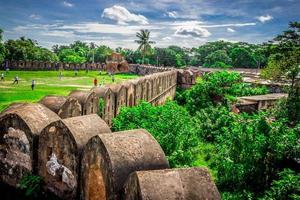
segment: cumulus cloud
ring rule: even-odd
[[[176,36],[180,36],[187,37],[191,36],[197,38],[201,38],[208,37],[212,34],[206,29],[201,27],[195,27],[181,26],[183,27],[180,27],[176,30],[175,35]]]
[[[171,18],[175,18],[174,19],[178,18],[178,13],[175,11],[170,11],[172,12],[167,12],[167,16]]]
[[[258,19],[258,20],[263,23],[273,19],[273,17],[269,15],[263,15],[256,18]]]
[[[144,16],[139,14],[135,14],[130,12],[124,7],[116,5],[113,6],[108,8],[106,8],[103,10],[102,17],[107,18],[112,20],[117,21],[118,24],[122,24],[124,25],[129,23],[132,22],[145,25],[146,24],[148,24],[148,19]]]
[[[63,1],[63,6],[68,7],[73,7],[75,5],[71,3],[66,1]]]
[[[235,30],[231,28],[227,28],[227,31],[232,33],[237,32]]]
[[[32,19],[38,20],[42,17],[36,14],[31,14],[29,17]]]
[[[168,36],[161,39],[164,41],[171,41],[172,39],[172,38]]]

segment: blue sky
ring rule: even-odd
[[[49,48],[55,44],[68,44],[75,40],[107,45],[114,48],[119,47],[136,48],[135,39],[135,33],[141,29],[150,29],[152,40],[156,42],[155,46],[164,47],[171,45],[176,45],[188,47],[196,47],[208,41],[224,40],[233,41],[243,41],[253,43],[260,43],[271,39],[288,28],[288,22],[300,20],[300,0],[194,0],[125,0],[121,1],[109,0],[0,0],[0,26],[4,31],[4,39],[15,39],[24,36],[37,40],[40,45]]]

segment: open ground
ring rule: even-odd
[[[11,71],[5,75],[5,80],[0,82],[0,112],[13,102],[35,102],[39,100],[43,97],[47,95],[67,95],[70,91],[78,89],[83,90],[88,90],[92,88],[94,84],[94,78],[97,78],[98,84],[107,84],[112,82],[112,78],[105,72],[100,73],[97,71],[90,71],[87,73],[84,71],[79,71],[77,77],[73,71],[63,71],[61,80],[59,77],[60,72],[56,71]],[[115,82],[119,82],[138,77],[137,75],[129,74],[114,74]],[[19,76],[19,84],[12,84],[15,76]],[[34,79],[36,83],[35,89],[32,92],[31,87],[31,83]],[[0,71],[0,74],[6,72]]]

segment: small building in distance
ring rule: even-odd
[[[119,53],[112,53],[106,60],[106,71],[110,73],[117,73],[128,72],[129,70],[129,66],[127,62],[123,56]]]

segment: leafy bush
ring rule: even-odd
[[[182,107],[173,102],[169,101],[164,105],[155,107],[148,103],[144,102],[140,103],[138,106],[132,107],[122,108],[119,115],[113,119],[113,129],[116,131],[127,130],[141,128],[148,130],[155,138],[159,143],[167,156],[171,166],[175,167],[182,166],[191,166],[196,157],[193,154],[194,150],[198,143],[198,140],[196,136],[195,130],[191,121],[189,113]]]
[[[231,122],[229,127],[224,128],[224,133],[217,138],[217,148],[219,152],[213,166],[218,170],[218,183],[220,188],[232,191],[246,190],[256,192],[262,192],[267,189],[274,178],[275,178],[281,167],[285,166],[285,161],[292,159],[300,153],[300,145],[297,141],[299,137],[300,133],[298,128],[290,128],[286,126],[286,120],[270,121],[265,115],[261,114],[260,115],[248,116],[241,116],[233,122]]]
[[[269,200],[278,199],[276,200],[281,200],[290,199],[299,200],[300,198],[300,174],[293,171],[289,169],[286,169],[279,173],[279,179],[272,182],[272,184],[271,188],[267,191],[265,195],[262,199]]]
[[[216,72],[209,74],[204,75],[202,79],[196,85],[186,92],[185,97],[186,107],[191,114],[195,114],[198,110],[212,106],[221,104],[226,105],[228,101],[235,98],[234,97],[251,95],[266,94],[268,90],[266,87],[259,87],[253,88],[250,84],[246,84],[242,82],[242,76],[235,72],[219,71],[221,72]]]
[[[25,195],[29,197],[33,197],[34,198],[39,196],[40,195],[41,195],[42,182],[42,178],[39,176],[28,174],[29,175],[24,175],[20,181],[18,185],[18,189],[19,188],[25,191]]]
[[[206,141],[213,142],[214,142],[217,137],[222,135],[226,128],[226,127],[230,126],[233,121],[234,123],[234,121],[236,117],[234,113],[230,112],[229,108],[228,108],[224,106],[219,106],[215,107],[211,106],[212,107],[204,108],[197,112],[193,118],[193,121],[199,137]]]

